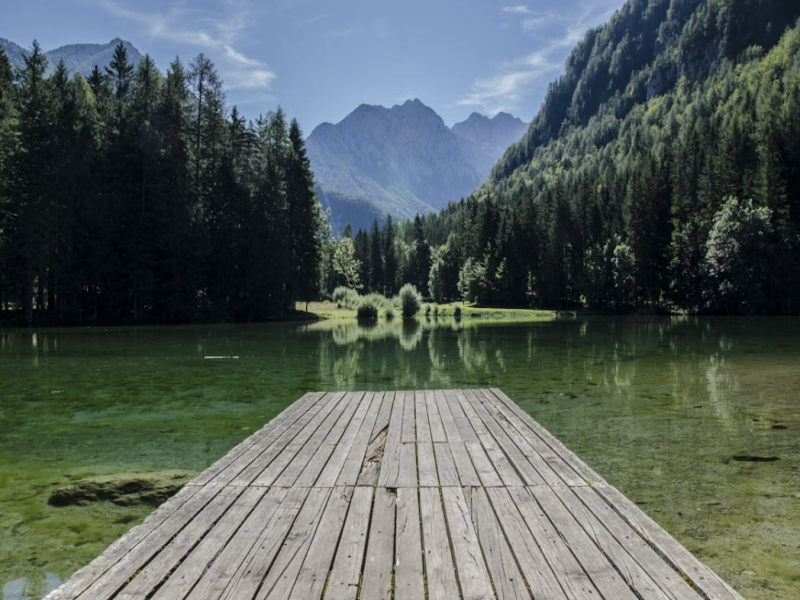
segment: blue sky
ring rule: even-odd
[[[71,42],[106,42],[117,36],[130,41],[143,53],[149,53],[163,71],[177,54],[185,64],[202,51],[214,62],[223,79],[229,105],[236,104],[249,119],[281,105],[290,117],[296,117],[307,134],[322,121],[338,122],[361,103],[392,105],[417,97],[441,115],[449,126],[475,111],[490,115],[503,110],[529,121],[537,112],[549,82],[560,74],[569,51],[589,28],[606,22],[624,0],[531,0],[527,2],[478,0],[326,0],[26,0],[6,3],[0,23],[0,35],[27,48],[36,38],[46,51]]]

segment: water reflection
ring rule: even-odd
[[[381,321],[369,325],[333,321],[308,324],[0,331],[0,583],[7,598],[39,597],[47,585],[45,573],[53,572],[64,578],[94,557],[132,522],[126,513],[110,516],[94,506],[68,513],[46,505],[53,486],[71,476],[127,470],[177,468],[201,470],[295,399],[311,390],[416,389],[498,386],[612,483],[617,486],[750,598],[782,598],[800,576],[797,551],[776,555],[775,548],[795,548],[800,531],[797,491],[800,487],[800,404],[796,398],[800,383],[800,320],[662,318],[658,319],[597,319],[505,324],[433,319]],[[730,460],[735,455],[774,456],[781,459],[770,463],[743,463]],[[34,575],[13,570],[21,560],[37,566]],[[204,360],[205,356],[240,357],[236,360]]]

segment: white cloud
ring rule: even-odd
[[[500,9],[502,12],[514,14],[532,14],[532,11],[525,5],[517,5],[513,6],[505,6]]]
[[[565,5],[560,12],[535,13],[526,5],[507,6],[500,9],[504,13],[515,15],[524,34],[530,35],[540,43],[538,49],[527,55],[518,57],[499,65],[493,75],[476,79],[468,93],[458,101],[458,105],[476,107],[490,116],[502,111],[511,112],[521,110],[526,100],[534,91],[536,85],[540,91],[562,70],[569,50],[582,39],[588,29],[607,20],[618,5],[619,0],[594,0],[579,6],[577,11],[571,6]],[[546,30],[550,35],[541,35]]]
[[[300,20],[297,24],[301,27],[309,26],[320,21],[326,18],[327,14],[320,14],[313,16]]]
[[[99,5],[111,14],[139,25],[145,35],[153,39],[164,40],[177,44],[195,47],[209,54],[229,88],[247,88],[268,90],[277,76],[264,61],[247,55],[236,48],[244,33],[253,24],[248,0],[226,0],[223,5],[213,10],[204,10],[173,6],[166,6],[160,11],[137,11],[120,4],[115,0],[99,0]]]

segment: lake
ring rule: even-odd
[[[201,471],[307,391],[498,387],[749,599],[796,598],[800,579],[800,319],[599,319],[503,324],[419,320],[362,327],[352,322],[143,328],[0,330],[0,579],[3,600],[41,597],[103,551],[110,543],[146,516],[153,507],[120,507],[104,501],[86,506],[52,507],[47,502],[52,491],[84,477],[178,469]]]

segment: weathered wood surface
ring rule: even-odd
[[[262,599],[395,600],[574,599],[740,599],[735,591],[497,389],[307,394],[197,477],[150,516],[49,596],[48,600],[161,599],[258,600]]]

